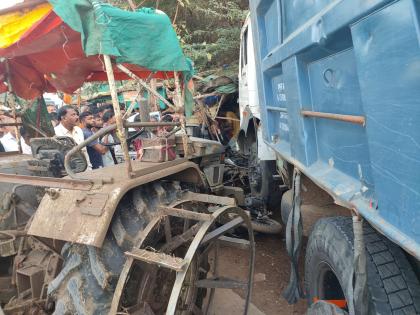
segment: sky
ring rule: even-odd
[[[11,6],[17,3],[22,2],[24,1],[22,0],[1,0],[0,3],[0,9],[6,8]]]

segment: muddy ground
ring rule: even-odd
[[[294,305],[289,305],[281,295],[288,283],[290,272],[290,263],[286,251],[284,237],[283,235],[270,236],[260,235],[256,235],[256,257],[252,303],[249,315],[274,315],[305,314],[306,306],[306,301],[302,300],[298,303]],[[247,271],[247,253],[237,248],[225,247],[221,247],[220,273],[232,278],[239,279],[245,279]],[[241,314],[244,294],[241,290],[217,290],[214,307],[210,313],[215,315],[226,314]],[[303,274],[303,260],[301,257],[300,262],[300,270],[302,276]],[[302,253],[304,253],[304,247]]]

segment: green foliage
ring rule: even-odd
[[[179,36],[186,55],[194,61],[195,67],[199,72],[220,67],[226,64],[232,65],[236,69],[238,61],[240,38],[240,31],[248,10],[248,0],[148,0],[131,0],[137,5],[149,7],[156,7],[166,13],[170,17]],[[110,0],[111,3],[125,9],[130,9],[128,1],[124,0]]]

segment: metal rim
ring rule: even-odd
[[[224,288],[229,283],[235,287],[239,286],[246,291],[246,296],[244,308],[244,314],[248,313],[249,304],[252,290],[255,254],[254,239],[250,220],[246,212],[241,209],[234,206],[226,206],[218,209],[211,214],[207,214],[209,219],[201,222],[201,225],[191,241],[183,259],[184,265],[182,269],[177,271],[167,307],[166,314],[174,315],[179,313],[178,307],[180,298],[190,303],[196,303],[198,289],[210,291],[209,298],[200,306],[202,310],[198,311],[193,308],[198,308],[195,304],[188,306],[188,310],[194,314],[198,313],[207,314],[214,297],[215,290],[218,288]],[[215,270],[217,270],[217,248],[219,243],[219,239],[235,227],[240,225],[245,226],[248,232],[249,268],[247,281],[243,282],[235,282],[221,277],[214,280],[207,279],[200,279],[199,274],[200,262],[196,262],[201,259],[200,251],[204,251],[203,247],[207,244],[207,253],[202,254],[207,256],[211,246],[215,248]],[[117,314],[119,308],[122,295],[134,264],[136,260],[129,256],[120,275],[111,306],[110,314]],[[137,248],[142,248],[147,236],[162,225],[162,219],[168,216],[158,215],[150,222],[144,231],[144,237]],[[224,217],[229,217],[230,222],[217,227],[218,222]],[[178,206],[190,200],[183,200],[175,203],[172,207]],[[185,285],[185,281],[190,282],[195,278],[193,286],[192,284]],[[191,291],[185,289],[186,286],[193,287]],[[232,221],[230,217],[235,217]],[[186,222],[190,220],[184,218]],[[203,287],[203,280],[205,284]]]

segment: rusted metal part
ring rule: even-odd
[[[214,293],[214,289],[221,288],[232,288],[241,289],[246,291],[245,309],[243,314],[247,314],[252,288],[255,253],[253,234],[250,221],[247,214],[242,210],[235,207],[227,206],[221,208],[211,215],[209,220],[203,221],[197,223],[184,233],[176,236],[172,242],[178,237],[184,239],[183,244],[193,238],[188,250],[184,258],[175,258],[164,253],[170,253],[171,249],[162,250],[167,247],[172,243],[165,244],[160,253],[155,253],[148,250],[133,250],[133,252],[142,254],[135,257],[130,253],[126,253],[129,257],[124,266],[117,285],[109,314],[117,314],[121,297],[135,259],[177,271],[177,275],[167,308],[166,314],[169,315],[175,314],[180,296],[181,290],[184,286],[190,286],[211,289],[211,293]],[[249,237],[248,243],[242,242],[243,248],[248,249],[250,254],[249,261],[249,269],[248,278],[245,282],[218,276],[206,279],[200,279],[188,284],[184,283],[186,275],[195,256],[199,247],[204,246],[203,241],[209,230],[221,217],[231,216],[234,215],[238,216],[232,221],[244,222],[248,229]],[[184,199],[176,202],[169,207],[164,207],[155,218],[151,221],[143,232],[143,236],[137,248],[141,248],[148,235],[159,228],[165,216],[162,212],[163,209],[168,209],[168,216],[171,216],[169,209],[189,201]],[[208,240],[218,244],[218,238],[226,237],[218,230],[218,234]],[[231,242],[230,238],[225,238],[225,243],[230,245],[237,242]],[[194,312],[196,314],[204,314],[205,312],[197,308]],[[207,245],[203,252],[207,255],[211,246]],[[181,217],[190,217],[193,215],[184,215]],[[224,233],[230,230],[226,228]],[[209,303],[211,302],[212,298],[210,298]]]
[[[245,194],[243,188],[239,187],[229,186],[224,186],[223,189],[223,195],[228,196],[235,199],[236,201],[238,206],[245,206]]]
[[[185,180],[190,180],[196,184],[201,185],[205,184],[202,179],[200,170],[195,163],[181,159],[168,162],[158,163],[151,163],[136,161],[133,162],[133,171],[137,176],[128,180],[124,174],[124,166],[120,164],[79,174],[80,178],[86,180],[91,180],[98,178],[112,177],[114,181],[106,185],[96,185],[92,187],[91,193],[104,194],[108,196],[108,200],[103,210],[101,216],[95,216],[90,214],[82,213],[76,204],[76,200],[81,197],[81,191],[64,189],[60,190],[58,198],[54,199],[46,193],[43,198],[40,204],[27,234],[43,237],[93,246],[101,247],[109,227],[113,214],[121,199],[129,190],[142,185],[159,179],[166,178],[171,176]],[[187,177],[182,175],[187,173]],[[72,225],[67,223],[72,221]]]
[[[134,262],[134,258],[129,256],[125,263],[120,275],[117,285],[115,289],[114,294],[109,313],[109,315],[113,315],[117,314],[120,303],[120,300],[127,280]],[[163,218],[163,216],[158,215],[151,220],[151,221],[142,232],[142,236],[139,244],[137,244],[136,248],[141,248],[148,235],[153,231]]]
[[[123,125],[123,121],[121,113],[119,104],[117,91],[116,87],[111,59],[109,55],[103,55],[107,75],[111,94],[112,102],[115,114],[117,129],[117,135],[120,141],[120,144],[123,152],[125,163],[127,175],[128,179],[132,177],[132,170],[131,159],[129,153],[129,148],[128,148],[125,130]]]
[[[212,277],[214,278],[210,278],[196,281],[195,286],[199,288],[209,288],[228,289],[246,289],[248,285],[248,283],[246,283],[231,279],[222,277]]]
[[[233,198],[221,196],[203,194],[190,192],[189,191],[182,197],[185,199],[198,202],[209,203],[213,204],[231,206],[235,206],[237,201]]]
[[[254,240],[250,220],[246,213],[239,208],[228,206],[221,208],[213,213],[213,220],[203,222],[202,226],[192,242],[184,258],[188,265],[187,265],[183,271],[177,273],[175,282],[168,305],[166,313],[167,315],[171,315],[175,314],[177,306],[177,302],[181,293],[182,287],[183,287],[187,271],[198,249],[202,244],[203,239],[206,237],[209,229],[219,217],[228,214],[236,214],[241,220],[241,222],[245,222],[245,225],[248,229],[248,234],[251,246],[250,253],[250,265],[248,277],[248,282],[246,288],[246,294],[244,314],[248,313],[250,299],[252,292],[253,276],[255,255]]]
[[[218,238],[218,242],[225,245],[230,246],[236,247],[243,250],[249,250],[250,246],[250,244],[249,240],[242,239],[229,237],[225,236],[221,236]]]
[[[8,174],[0,173],[0,182],[6,183],[10,183],[30,185],[42,187],[57,188],[73,190],[77,190],[86,191],[90,190],[92,186],[92,182],[87,180],[78,180],[63,178],[54,178],[33,176]]]
[[[80,196],[80,197],[76,199],[76,207],[79,208],[79,209],[81,213],[95,216],[99,216],[102,215],[105,206],[107,201],[108,201],[108,194],[94,193],[85,193]]]
[[[221,236],[242,224],[244,220],[240,217],[237,217],[231,221],[221,226],[209,233],[202,239],[201,244],[203,245]]]
[[[163,246],[160,250],[162,252],[166,253],[170,253],[181,246],[191,241],[200,229],[201,225],[200,223],[196,223],[196,224],[192,226],[187,230],[181,234],[176,236],[170,241]]]
[[[194,212],[187,210],[171,207],[159,207],[160,213],[163,215],[169,215],[186,219],[189,219],[199,221],[206,221],[211,219],[212,218],[211,214],[202,213]]]
[[[157,92],[150,87],[140,78],[132,72],[127,68],[121,64],[117,64],[117,68],[124,72],[126,74],[145,88],[152,94],[160,100],[166,105],[170,108],[176,110],[176,107],[172,104],[170,103],[163,97]]]
[[[164,254],[165,253],[153,252],[142,249],[133,249],[132,252],[126,252],[125,255],[131,257],[136,260],[140,260],[149,264],[155,264],[161,267],[167,268],[173,270],[177,272],[182,271],[184,268],[185,262],[180,258]]]
[[[306,117],[321,118],[335,120],[352,123],[357,124],[364,126],[365,126],[366,122],[366,118],[363,116],[347,115],[331,113],[321,112],[302,110],[301,113],[302,116]]]
[[[17,292],[14,299],[10,299],[5,306],[5,310],[7,314],[44,314],[45,299],[47,295],[47,291],[48,283],[56,277],[60,270],[63,262],[62,257],[59,253],[62,246],[58,246],[53,240],[41,240],[30,237],[21,239],[18,253],[14,260],[13,271],[13,277]]]
[[[65,169],[67,173],[71,178],[76,179],[81,178],[72,171],[70,165],[71,157],[85,147],[90,143],[95,140],[96,140],[117,129],[117,125],[114,124],[109,126],[102,128],[97,132],[82,142],[71,150],[66,154],[64,163]],[[124,122],[124,128],[134,128],[139,127],[149,128],[165,126],[179,126],[179,123],[167,122]],[[106,176],[100,180],[103,182],[112,182],[112,178]]]

